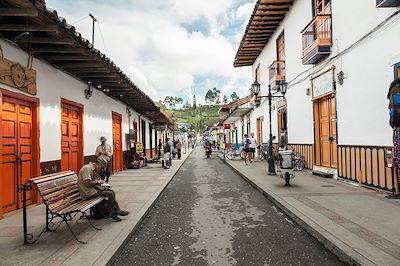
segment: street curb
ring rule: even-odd
[[[236,173],[240,176],[256,189],[294,221],[309,234],[319,241],[322,245],[339,258],[343,262],[349,265],[377,265],[366,258],[349,246],[324,229],[298,210],[292,207],[285,201],[271,191],[258,185],[252,178],[244,174],[218,156],[218,157]]]
[[[113,264],[117,257],[121,252],[124,246],[126,245],[130,238],[137,230],[152,208],[158,200],[163,192],[181,168],[186,161],[190,156],[194,149],[192,149],[188,155],[183,161],[173,174],[162,186],[145,204],[139,211],[135,216],[135,218],[131,221],[130,225],[123,229],[117,238],[110,244],[108,248],[92,265],[103,265],[108,266]],[[121,238],[123,240],[121,243]]]

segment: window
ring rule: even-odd
[[[314,16],[324,14],[329,14],[331,13],[330,4],[331,1],[329,0],[314,0]]]

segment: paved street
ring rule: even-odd
[[[342,263],[318,242],[295,224],[276,208],[260,193],[251,186],[213,154],[211,159],[206,159],[202,148],[198,147],[187,160],[163,193],[138,230],[131,238],[115,261],[115,265],[297,265],[339,265]]]

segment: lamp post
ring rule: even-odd
[[[272,132],[272,99],[275,98],[284,98],[287,90],[287,83],[284,81],[277,85],[277,91],[280,91],[282,95],[272,95],[271,85],[269,83],[268,88],[268,95],[266,96],[259,96],[260,90],[260,85],[256,80],[251,86],[250,90],[251,96],[255,96],[257,98],[255,99],[264,98],[268,98],[269,112],[269,139],[268,160],[268,175],[276,175],[275,168],[275,164],[274,159],[272,153],[272,143],[273,139]]]

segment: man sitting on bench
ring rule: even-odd
[[[108,187],[104,185],[105,183],[100,176],[100,172],[107,167],[107,160],[102,157],[98,157],[96,161],[83,166],[80,170],[78,176],[78,180],[77,182],[80,195],[83,200],[93,198],[98,196],[102,196],[107,197],[108,209],[109,217],[115,221],[122,221],[118,216],[125,216],[130,213],[127,211],[122,211],[119,206],[115,198],[115,192]]]

